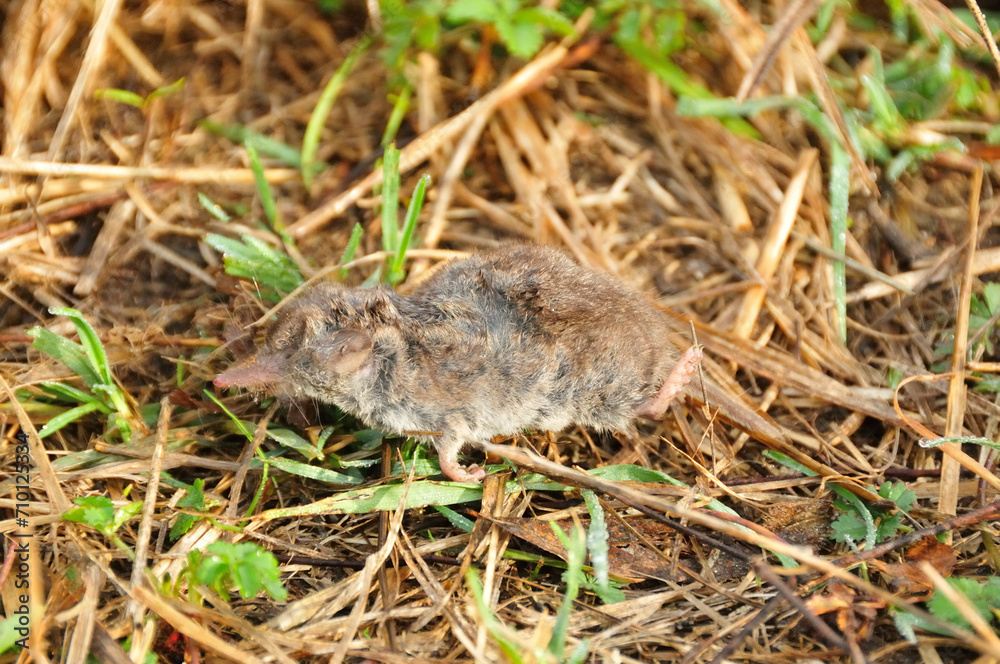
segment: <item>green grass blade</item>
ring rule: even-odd
[[[846,254],[846,240],[848,229],[848,206],[850,190],[850,179],[851,167],[850,158],[846,150],[838,141],[830,141],[831,152],[830,177],[829,183],[832,249],[839,254]],[[834,299],[838,322],[838,329],[841,342],[847,343],[847,305],[846,267],[844,261],[836,260],[833,262],[834,290]]]
[[[280,234],[284,231],[284,227],[278,216],[277,209],[272,189],[267,181],[257,147],[257,140],[251,135],[244,142],[244,146],[247,152],[251,169],[254,175],[255,184],[265,215],[273,229]]]
[[[590,525],[587,532],[586,541],[596,584],[602,591],[611,592],[609,576],[609,551],[608,542],[610,535],[605,521],[603,508],[596,494],[590,490],[583,490],[581,493],[590,515]]]
[[[527,7],[517,11],[516,16],[519,21],[533,23],[541,26],[560,36],[567,36],[575,34],[575,29],[572,21],[562,14],[557,10],[544,7]]]
[[[442,505],[434,505],[434,509],[440,513],[454,526],[466,533],[471,533],[475,525],[473,521],[462,515],[450,508]]]
[[[589,639],[582,639],[574,649],[567,660],[567,664],[583,664],[587,661],[589,653]]]
[[[262,154],[280,161],[286,165],[296,168],[301,168],[302,156],[298,150],[290,146],[255,132],[241,125],[225,125],[209,120],[203,120],[198,125],[213,133],[222,136],[236,144],[245,144],[247,140],[252,140],[256,149]]]
[[[770,450],[766,450],[763,454],[767,458],[792,470],[810,477],[815,477],[819,474],[784,454]],[[825,485],[840,497],[846,500],[850,500],[851,492],[844,488],[835,484],[829,483]]]
[[[205,396],[222,409],[224,413],[228,416],[242,434],[246,437],[248,441],[252,441],[254,436],[250,429],[238,418],[213,394],[207,390],[204,391]]]
[[[399,128],[409,107],[410,100],[412,95],[412,87],[407,85],[395,99],[392,112],[386,126],[381,145],[386,148],[393,144]]]
[[[344,265],[354,260],[355,255],[363,234],[363,228],[360,223],[356,223],[352,231],[351,236],[340,258],[340,264]],[[348,276],[349,268],[341,268],[338,272],[340,278],[343,282]]]
[[[199,202],[206,211],[213,217],[219,221],[225,223],[229,222],[231,218],[229,214],[218,204],[202,192],[198,192],[197,196]]]
[[[54,397],[62,400],[81,404],[90,402],[96,400],[93,395],[66,384],[53,382],[44,382],[38,385],[42,391]]]
[[[640,39],[627,39],[616,37],[613,41],[628,55],[657,76],[679,96],[683,96],[701,99],[707,99],[715,97],[708,89],[692,81],[686,72],[670,60],[661,58],[646,44]],[[733,133],[754,138],[760,140],[761,136],[751,124],[737,117],[723,117],[719,120]]]
[[[290,264],[295,265],[286,254],[270,244],[258,238],[251,235],[244,235],[240,237],[250,252],[248,255],[254,258],[271,264],[277,267],[283,267]]]
[[[788,108],[796,105],[794,99],[779,95],[773,95],[740,102],[733,98],[703,98],[692,96],[684,96],[679,98],[676,110],[678,115],[685,116],[703,117],[707,116],[714,117],[741,116],[752,115],[771,110],[779,110]]]
[[[394,285],[406,278],[403,269],[406,254],[418,220],[425,196],[426,189],[431,180],[430,176],[425,174],[420,179],[415,189],[405,216],[403,231],[399,246],[395,255],[391,260],[390,267],[387,277],[389,283]]]
[[[260,481],[252,499],[245,513],[245,517],[249,518],[257,512],[257,507],[263,498],[265,489],[269,478],[270,465],[264,462],[262,470]],[[260,453],[258,448],[257,452]]]
[[[261,518],[268,520],[295,516],[340,513],[367,514],[379,511],[393,511],[399,508],[405,494],[405,509],[410,509],[435,505],[450,505],[482,500],[482,487],[449,482],[424,481],[413,482],[407,493],[403,484],[393,484],[342,492],[308,505],[269,510],[261,514]]]
[[[243,235],[243,242],[217,234],[210,233],[205,235],[205,242],[225,256],[239,258],[245,260],[254,260],[260,257],[260,253],[255,249],[256,245],[252,245],[246,240],[251,236]]]
[[[268,459],[267,464],[273,467],[298,476],[327,483],[345,485],[356,485],[362,483],[363,478],[360,472],[355,471],[350,474],[339,473],[333,470],[279,457]]]
[[[78,310],[65,307],[54,307],[49,309],[49,313],[53,315],[61,315],[70,318],[79,335],[82,348],[90,362],[97,372],[103,384],[108,385],[113,384],[110,366],[102,344],[95,331]]]
[[[256,283],[265,287],[259,295],[271,301],[278,301],[282,294],[287,294],[303,283],[304,279],[294,261],[284,253],[264,241],[249,235],[241,236],[243,242],[215,234],[207,234],[204,241],[213,248],[222,253],[227,274],[238,277],[251,279]],[[268,287],[275,292],[267,291]]]
[[[71,370],[82,378],[89,388],[102,383],[102,378],[84,351],[82,346],[44,328],[36,327],[27,331],[28,335],[34,338],[33,345],[36,349],[63,363]]]
[[[186,84],[186,77],[182,77],[173,83],[156,89],[147,96],[144,103],[148,104],[158,98],[164,97],[165,98],[180,92]]]
[[[485,601],[482,583],[475,569],[470,567],[466,572],[466,582],[481,618],[495,641],[506,657],[506,660],[514,664],[522,664],[525,660],[521,652],[528,649],[523,645],[512,639],[509,630],[505,630]],[[524,656],[531,653],[524,652]],[[536,657],[531,659],[536,662]]]
[[[567,567],[564,577],[566,584],[565,594],[556,615],[556,619],[547,650],[558,658],[563,658],[573,604],[579,592],[580,585],[584,582],[583,563],[586,552],[585,538],[582,532],[575,526],[568,537],[557,523],[553,520],[550,524],[554,533],[566,549],[567,555]]]
[[[348,76],[363,53],[369,48],[373,40],[367,35],[351,52],[345,59],[325,87],[309,119],[303,139],[303,143],[301,155],[301,169],[304,183],[307,188],[311,187],[315,175],[319,170],[320,165],[316,163],[316,156],[320,140],[320,135],[331,110]]]
[[[97,410],[104,412],[111,412],[102,404],[94,399],[84,404],[67,410],[49,420],[38,433],[39,439],[43,439],[88,414]]]
[[[399,477],[409,474],[412,468],[416,476],[427,476],[440,475],[441,471],[437,459],[433,458],[428,458],[420,454],[418,450],[415,450],[414,457],[404,463],[397,461],[393,461],[390,471],[391,475]]]
[[[383,178],[381,202],[382,240],[383,249],[387,252],[396,252],[399,247],[398,201],[400,182],[399,164],[400,152],[393,144],[385,149],[383,160]]]
[[[141,109],[143,108],[145,101],[141,95],[133,92],[115,88],[109,88],[95,90],[94,94],[94,98],[98,100],[107,100],[125,104]]]
[[[380,284],[383,265],[378,265],[372,273],[362,282],[361,287],[364,288],[370,288]]]

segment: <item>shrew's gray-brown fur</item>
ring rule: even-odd
[[[439,431],[444,435],[422,438],[435,444],[443,473],[455,481],[479,481],[485,473],[477,466],[463,467],[456,458],[462,445],[528,429],[558,431],[576,423],[596,430],[629,431],[636,416],[661,418],[669,400],[692,380],[701,388],[695,369],[701,356],[698,348],[680,354],[663,314],[648,301],[613,278],[582,267],[557,250],[529,245],[513,245],[448,263],[411,294],[403,297],[385,286],[365,290],[325,282],[310,289],[284,308],[269,333],[266,344],[249,360],[217,376],[216,386],[262,388],[283,396],[314,398],[333,405],[388,433]],[[711,387],[710,397],[718,398],[733,420],[759,427],[767,424],[750,410]]]

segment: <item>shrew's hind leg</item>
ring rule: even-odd
[[[434,444],[439,456],[439,465],[445,476],[452,480],[457,482],[474,483],[481,482],[485,476],[485,470],[474,464],[468,467],[462,466],[458,460],[458,454],[465,442],[459,437],[447,432],[442,437],[435,440]]]
[[[658,394],[641,406],[637,412],[638,416],[657,420],[662,419],[670,402],[684,389],[696,372],[703,357],[703,352],[701,346],[692,346],[683,354],[662,384]]]

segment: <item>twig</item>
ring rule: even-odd
[[[985,16],[978,4],[976,0],[966,0],[966,4],[976,21],[982,35],[986,42],[988,50],[998,72],[1000,74],[1000,51],[994,38]]]

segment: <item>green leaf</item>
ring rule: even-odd
[[[526,59],[533,57],[541,48],[544,42],[543,30],[541,26],[529,21],[507,20],[505,18],[497,21],[495,27],[499,36],[511,54]]]
[[[192,485],[186,487],[186,494],[176,502],[177,506],[180,509],[202,512],[206,509],[204,493],[204,479],[197,477]],[[179,513],[169,533],[170,540],[175,541],[181,536],[187,533],[198,519],[195,515],[184,513]]]
[[[875,521],[875,516],[869,506],[857,496],[847,493],[834,503],[842,509],[850,510],[835,521],[832,528],[837,541],[846,541],[840,537],[850,535],[853,541],[859,541],[863,539],[869,549],[874,547],[879,541],[878,531]],[[845,529],[851,525],[851,532]]]
[[[292,430],[284,428],[269,428],[266,435],[280,444],[295,450],[307,459],[312,460],[322,458],[322,452],[316,448],[313,444]]]
[[[486,603],[482,583],[475,569],[470,566],[465,573],[466,582],[480,617],[498,646],[505,656],[505,660],[517,664],[523,664],[526,658],[521,654],[525,648],[523,644],[511,640],[508,636],[510,632],[504,629],[502,623],[497,619],[495,614]]]
[[[890,609],[890,611],[896,628],[906,641],[914,645],[918,644],[914,627],[919,627],[933,631],[933,628],[926,624],[926,621],[922,618],[903,611]]]
[[[116,531],[126,522],[142,510],[142,501],[132,501],[118,508],[115,512],[111,527],[112,532]]]
[[[983,324],[989,319],[990,315],[989,309],[985,301],[977,295],[973,294],[970,300],[970,324],[973,328],[977,326],[971,319],[976,319],[979,325]]]
[[[427,476],[440,475],[441,471],[438,463],[436,459],[415,455],[413,459],[407,460],[405,464],[398,461],[394,461],[391,466],[390,475],[397,477],[401,477],[409,474],[411,468],[415,467],[415,474],[418,476]]]
[[[567,659],[567,664],[584,664],[587,660],[589,656],[589,650],[590,640],[585,638],[580,640],[570,655]],[[624,595],[622,595],[622,599],[615,601],[620,601],[624,600]],[[611,603],[606,601],[605,601],[605,603]]]
[[[878,493],[882,497],[892,501],[899,509],[905,511],[911,508],[916,499],[916,495],[914,491],[909,490],[904,482],[893,483],[891,482],[884,482],[880,487]]]
[[[78,506],[69,510],[62,515],[65,520],[89,525],[102,532],[109,530],[114,518],[115,511],[112,501],[104,496],[87,496],[75,498],[73,502]]]
[[[1000,393],[1000,377],[993,375],[989,375],[984,377],[978,382],[975,384],[974,391],[981,392]]]
[[[245,600],[256,596],[263,588],[274,600],[283,601],[287,598],[287,592],[281,584],[277,560],[274,555],[254,542],[242,542],[235,544],[216,540],[206,548],[206,555],[189,556],[189,565],[197,582],[211,587],[224,597],[228,597],[227,590],[234,587]]]
[[[514,15],[514,21],[518,22],[533,23],[543,27],[561,36],[567,36],[575,33],[573,22],[557,10],[539,6],[520,9]]]
[[[865,540],[868,531],[865,520],[854,511],[842,513],[831,525],[832,532],[831,536],[835,541],[842,542],[848,541],[855,542],[859,542]]]
[[[946,581],[957,591],[966,598],[987,623],[991,622],[994,617],[993,611],[1000,610],[1000,577],[990,577],[985,581],[967,578],[950,578]],[[969,624],[956,606],[940,591],[936,590],[926,605],[934,616],[948,622],[966,629],[970,628]]]
[[[687,487],[685,484],[678,482],[668,475],[660,471],[633,464],[620,464],[622,465],[604,466],[590,470],[588,474],[611,481],[622,482],[632,482],[645,483],[664,482]]]
[[[910,491],[903,482],[895,484],[887,482],[882,484],[878,491],[880,496],[893,502],[899,508],[899,513],[891,514],[871,507],[852,494],[841,494],[834,505],[845,512],[832,523],[832,537],[838,541],[859,541],[864,539],[868,548],[895,536],[898,531],[905,529],[902,522],[903,513],[911,507],[916,498],[915,492]]]
[[[497,3],[491,0],[455,0],[448,5],[445,16],[448,21],[455,23],[462,23],[470,21],[485,23],[492,23],[500,13]]]
[[[991,316],[1000,310],[1000,283],[990,282],[984,285],[983,296],[985,300]]]
[[[110,366],[104,349],[95,331],[76,308],[54,307],[49,310],[54,315],[61,315],[70,318],[80,338],[81,344],[76,344],[42,328],[33,328],[27,333],[34,338],[34,347],[62,362],[82,377],[97,399],[118,413],[120,433],[124,440],[130,440],[132,429],[131,424],[132,414],[125,396],[113,380]],[[77,411],[81,416],[91,410]],[[64,420],[60,427],[69,422]],[[54,428],[50,427],[50,433]]]
[[[1000,144],[1000,124],[997,124],[990,129],[987,133],[985,137],[985,142],[989,145],[995,145]]]
[[[838,138],[830,137],[831,160],[829,178],[831,247],[834,252],[842,255],[846,253],[846,241],[848,230],[847,220],[849,203],[851,164],[847,150],[840,143]],[[842,343],[847,344],[847,301],[846,264],[840,260],[834,260],[833,265],[833,291],[839,336]]]
[[[362,449],[369,450],[375,449],[381,446],[385,438],[385,433],[377,429],[364,429],[355,432],[353,434],[356,441],[361,444]]]
[[[0,654],[6,653],[16,646],[17,642],[25,638],[29,632],[23,632],[19,630],[30,629],[35,624],[34,615],[20,615],[12,613],[0,622]],[[15,661],[15,657],[9,661]]]

